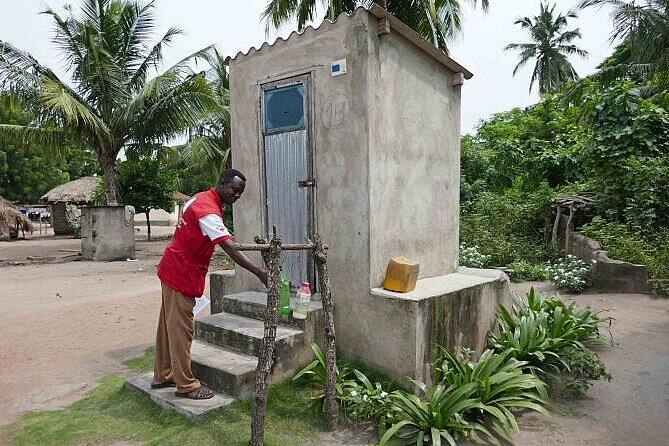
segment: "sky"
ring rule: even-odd
[[[528,34],[512,23],[520,16],[533,16],[539,13],[540,0],[491,0],[488,12],[465,7],[463,32],[450,46],[450,56],[475,74],[474,78],[465,82],[462,92],[462,133],[472,133],[479,122],[494,113],[532,104],[538,100],[537,92],[527,93],[533,64],[529,64],[514,77],[512,72],[518,60],[517,53],[505,52],[504,48],[508,43],[529,42]],[[214,43],[224,55],[233,55],[254,46],[258,47],[266,40],[273,41],[278,35],[285,36],[293,30],[289,27],[267,35],[259,17],[267,0],[245,0],[241,2],[229,0],[156,0],[157,28],[163,32],[170,26],[177,26],[185,31],[165,53],[166,66],[201,48]],[[63,6],[69,3],[76,8],[78,0],[0,0],[0,39],[7,41],[27,51],[58,74],[64,75],[64,65],[50,41],[53,31],[49,17],[37,14],[49,7],[63,15],[67,13]],[[584,60],[574,56],[570,59],[578,74],[584,76],[594,72],[596,66],[613,51],[609,41],[611,21],[608,11],[592,8],[579,12],[578,19],[570,21],[569,29],[580,28],[583,38],[575,44],[589,52],[589,57]],[[577,5],[578,0],[555,0],[557,10],[564,12]]]

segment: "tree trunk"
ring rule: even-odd
[[[106,203],[109,206],[114,206],[118,205],[118,196],[116,184],[115,155],[111,155],[108,153],[104,153],[98,156],[103,170],[104,178],[104,187]]]
[[[151,241],[151,231],[150,220],[149,216],[150,210],[146,212],[145,212],[147,227],[147,240],[150,241]]]
[[[331,292],[329,275],[327,271],[327,254],[325,248],[319,235],[314,235],[314,258],[318,273],[322,303],[324,314],[324,328],[325,332],[324,341],[326,365],[326,382],[325,387],[326,409],[326,416],[327,430],[332,431],[336,428],[339,410],[336,392],[336,339],[334,321],[333,302]]]
[[[279,288],[279,269],[281,249],[281,239],[277,237],[275,232],[270,244],[269,251],[262,251],[263,258],[269,270],[267,301],[267,311],[264,326],[264,334],[256,372],[256,378],[252,408],[251,433],[251,446],[262,446],[264,441],[264,425],[266,410],[269,379],[273,364],[273,358],[275,343],[278,314]],[[261,239],[257,237],[255,242],[260,243]]]

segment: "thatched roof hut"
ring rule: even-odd
[[[101,180],[100,177],[83,177],[58,186],[52,189],[41,197],[42,201],[51,205],[51,224],[56,235],[71,234],[72,230],[68,221],[66,206],[67,204],[84,205],[89,204],[93,201],[92,197],[94,189]]]
[[[6,241],[10,239],[10,230],[22,229],[24,231],[33,232],[33,226],[29,219],[16,208],[12,203],[0,196],[0,241]]]
[[[41,201],[49,203],[59,203],[84,204],[91,203],[93,191],[102,178],[90,176],[80,178],[58,186],[52,189],[41,197]]]

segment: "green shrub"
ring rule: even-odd
[[[530,188],[519,179],[511,189],[503,193],[484,192],[480,194],[471,207],[471,211],[461,216],[460,225],[460,241],[468,246],[478,246],[479,252],[490,256],[490,265],[504,266],[519,260],[542,262],[549,258],[551,252],[550,243],[552,224],[552,215],[551,200],[555,192],[546,185]]]
[[[649,235],[645,235],[625,224],[606,221],[599,217],[595,217],[590,223],[579,228],[585,235],[598,241],[612,258],[638,264],[646,265],[650,276],[655,279],[669,279],[669,228],[663,229]]]
[[[561,362],[559,353],[562,348],[573,345],[572,342],[578,342],[574,339],[553,338],[549,333],[550,326],[547,315],[543,312],[536,313],[532,311],[525,313],[516,308],[509,312],[503,307],[499,307],[497,314],[497,321],[499,329],[499,333],[488,332],[488,343],[496,352],[510,351],[510,355],[520,361],[526,362],[530,366],[538,369],[545,373],[550,370],[557,371],[567,366]]]
[[[559,374],[549,376],[547,380],[549,384],[552,393],[573,398],[579,398],[583,397],[592,385],[592,381],[604,379],[608,381],[612,381],[612,376],[606,371],[606,367],[597,354],[588,349],[566,348],[560,354],[568,369],[563,371]]]
[[[546,268],[546,276],[557,289],[566,291],[572,293],[579,293],[586,289],[590,283],[591,266],[582,261],[577,257],[569,254],[566,258],[562,258],[557,260],[548,262]]]
[[[477,246],[467,246],[466,244],[462,243],[459,248],[459,265],[462,266],[474,268],[483,268],[489,265],[490,260],[490,256],[480,253]]]
[[[74,238],[81,238],[81,215],[76,205],[67,204],[66,207],[65,215],[69,227],[72,232]]]
[[[611,341],[604,336],[601,328],[611,324],[612,318],[601,316],[602,311],[596,311],[589,307],[583,308],[577,306],[573,302],[568,305],[560,299],[539,297],[532,288],[527,296],[527,305],[523,307],[514,306],[511,313],[501,306],[498,311],[497,322],[499,326],[499,334],[489,332],[488,337],[489,343],[496,352],[510,351],[511,356],[526,362],[536,370],[541,378],[549,383],[551,390],[569,396],[581,396],[588,390],[591,380],[604,379],[611,380],[611,376],[606,372],[604,365],[595,353],[588,349],[589,346],[602,345],[610,345]]]
[[[575,338],[581,343],[588,347],[597,346],[610,346],[612,343],[610,329],[613,318],[601,315],[609,310],[595,310],[590,307],[578,307],[574,301],[568,304],[563,300],[555,297],[546,298],[535,293],[533,287],[526,295],[527,303],[524,312],[543,313],[547,314],[549,323],[552,326],[560,328],[558,321],[564,317],[570,321],[570,326],[573,327]],[[602,327],[606,327],[608,336],[605,336],[602,332]]]
[[[441,444],[442,438],[453,446],[458,438],[471,438],[474,431],[489,433],[485,427],[479,423],[466,420],[463,414],[484,407],[475,395],[477,391],[477,384],[472,382],[461,386],[448,386],[442,383],[430,388],[421,381],[409,380],[422,391],[422,397],[413,394],[403,390],[394,391],[389,396],[390,402],[387,416],[380,422],[380,430],[381,436],[379,444],[383,445],[394,438],[399,439],[401,444],[432,445]]]
[[[514,410],[522,408],[534,410],[547,415],[548,396],[545,383],[533,373],[525,371],[526,362],[519,361],[511,357],[511,352],[507,351],[496,354],[491,349],[485,350],[477,362],[471,362],[471,351],[464,351],[461,360],[443,347],[441,357],[434,362],[437,381],[449,386],[457,387],[470,383],[477,383],[477,389],[475,395],[487,409],[476,409],[471,415],[479,422],[487,427],[491,434],[498,432],[503,434],[501,439],[510,439],[512,432],[519,432]],[[489,440],[495,442],[496,438],[490,436]]]
[[[347,363],[336,365],[336,381],[335,385],[336,395],[342,410],[341,414],[345,419],[357,422],[368,420],[375,420],[381,417],[388,403],[387,395],[394,388],[393,381],[372,370],[370,374],[379,380],[372,383],[366,374]],[[317,403],[321,411],[325,411],[325,394],[326,374],[327,370],[324,353],[316,343],[311,346],[315,359],[297,372],[291,380],[304,382],[317,391],[311,399]]]
[[[315,355],[315,359],[297,372],[293,377],[291,381],[300,381],[305,382],[318,391],[312,400],[318,403],[323,412],[325,409],[325,388],[327,372],[326,362],[324,353],[318,345],[314,343],[311,347]],[[345,390],[348,384],[350,377],[353,373],[352,369],[346,364],[335,364],[335,370],[336,380],[335,387],[337,398],[341,401],[345,396]]]
[[[388,395],[388,386],[385,390],[380,382],[376,382],[372,383],[368,377],[362,372],[356,369],[352,369],[356,379],[347,381],[344,385],[345,389],[341,399],[341,406],[344,411],[347,418],[353,421],[358,422],[369,420],[377,420],[386,413],[390,402]]]
[[[509,264],[507,274],[512,282],[537,281],[546,280],[546,270],[544,264],[538,264],[523,260],[519,260]]]

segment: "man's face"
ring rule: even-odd
[[[232,204],[239,199],[245,188],[245,182],[236,176],[231,180],[226,183],[220,185],[219,190],[219,194],[221,198],[222,203],[227,204]]]

